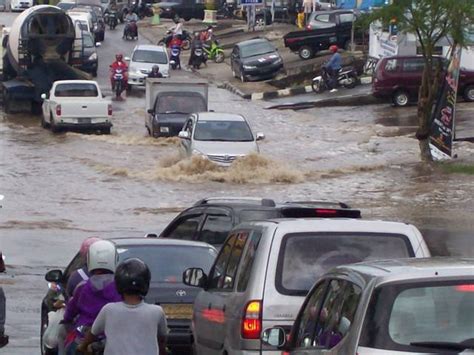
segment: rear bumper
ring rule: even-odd
[[[145,74],[129,73],[128,78],[128,85],[141,86],[145,87],[146,78],[149,76]],[[163,78],[166,78],[170,75],[161,73],[163,74]]]
[[[250,80],[257,80],[274,76],[275,75],[283,68],[283,63],[281,63],[281,64],[269,66],[269,67],[247,70],[244,69],[243,73],[245,77],[246,78]]]
[[[70,123],[56,123],[56,126],[66,129],[85,129],[83,130],[90,129],[100,129],[109,128],[113,126],[111,123],[92,123],[88,124]]]
[[[157,121],[156,119],[152,122],[154,134],[155,137],[167,137],[178,136],[179,132],[181,131],[185,121],[184,119],[182,124],[167,122],[163,122]]]
[[[181,348],[179,349],[187,348],[191,348],[193,343],[193,337],[191,329],[191,320],[173,320],[169,319],[168,322],[168,326],[169,330],[167,340],[167,346],[174,349]]]

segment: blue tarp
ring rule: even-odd
[[[383,6],[388,2],[385,0],[336,0],[336,4],[338,8],[343,8],[352,9],[356,8],[362,10],[367,10],[372,7],[379,7]]]

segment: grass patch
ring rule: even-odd
[[[474,165],[462,164],[442,164],[441,166],[442,170],[446,173],[461,174],[474,175]]]

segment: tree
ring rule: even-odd
[[[421,86],[419,90],[417,115],[418,119],[418,128],[416,135],[419,142],[422,161],[432,161],[429,145],[429,138],[432,112],[438,94],[440,73],[439,61],[434,60],[436,46],[440,40],[448,39],[453,47],[459,45],[465,46],[467,41],[467,29],[472,25],[474,18],[474,0],[393,0],[391,4],[374,12],[369,16],[371,20],[381,20],[386,26],[395,19],[399,32],[411,33],[415,34],[425,63]]]

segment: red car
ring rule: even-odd
[[[418,93],[421,82],[424,65],[424,59],[420,56],[395,56],[380,58],[373,75],[373,79],[372,83],[374,96],[380,98],[390,98],[395,106],[405,106],[412,102],[416,102],[418,97]],[[461,69],[458,91],[459,95],[462,95],[466,101],[474,101],[474,71],[469,71]],[[449,61],[442,57],[436,57],[442,64],[445,69]]]

